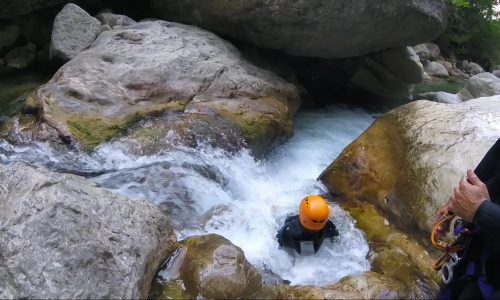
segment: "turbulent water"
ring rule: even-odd
[[[342,277],[369,270],[370,266],[367,260],[368,245],[362,233],[356,228],[352,219],[331,198],[331,218],[341,234],[332,241],[325,241],[317,255],[305,257],[293,257],[278,247],[275,235],[287,216],[297,213],[299,201],[308,194],[327,194],[325,187],[315,179],[336,156],[373,121],[374,117],[369,113],[344,107],[331,107],[323,111],[300,112],[295,119],[295,133],[291,140],[276,150],[265,160],[256,160],[246,151],[231,154],[218,149],[203,147],[196,149],[180,147],[175,151],[148,157],[139,157],[129,154],[125,145],[117,141],[104,144],[91,156],[72,153],[63,154],[51,152],[44,143],[21,147],[0,142],[0,160],[4,163],[16,160],[21,160],[59,170],[88,173],[97,184],[135,199],[145,198],[159,205],[167,212],[180,239],[196,234],[215,233],[222,235],[243,249],[248,260],[257,268],[274,272],[294,284],[307,284],[322,285],[334,283]]]

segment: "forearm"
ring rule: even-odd
[[[476,226],[485,234],[496,242],[500,241],[500,235],[498,234],[500,231],[500,205],[494,203],[490,201],[484,201],[479,207],[475,213],[473,221]]]

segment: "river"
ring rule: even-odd
[[[248,260],[259,269],[271,271],[294,284],[326,285],[334,283],[344,276],[357,274],[369,270],[370,266],[367,256],[369,249],[368,244],[362,232],[356,228],[354,221],[331,198],[331,218],[341,234],[332,241],[327,241],[316,255],[305,257],[293,257],[278,247],[275,236],[287,215],[297,214],[299,201],[308,194],[328,194],[326,188],[315,179],[340,152],[346,146],[373,122],[375,115],[364,110],[338,105],[320,110],[299,112],[294,119],[295,132],[293,138],[273,151],[265,160],[255,160],[247,150],[231,153],[209,147],[189,148],[179,147],[175,150],[154,156],[140,157],[130,154],[120,141],[109,142],[99,146],[92,155],[71,152],[59,154],[43,143],[21,146],[14,146],[0,140],[0,162],[8,163],[14,160],[20,160],[52,169],[78,173],[83,171],[98,185],[128,196],[134,199],[147,199],[157,204],[169,215],[179,240],[192,235],[211,233],[220,234],[242,248]]]

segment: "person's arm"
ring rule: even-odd
[[[473,223],[483,232],[490,238],[496,242],[500,242],[500,205],[494,203],[490,201],[484,201],[479,207],[476,212],[473,219]]]
[[[284,236],[287,225],[286,226],[286,222],[283,227],[279,230],[276,236],[279,246],[282,247],[284,246]]]
[[[325,237],[328,237],[333,238],[339,235],[339,234],[335,226],[331,220],[328,220],[325,226]]]
[[[488,151],[482,159],[474,171],[478,177],[481,181],[486,182],[490,178],[497,172],[498,161],[500,160],[500,139],[498,139],[492,147]]]

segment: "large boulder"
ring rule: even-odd
[[[55,18],[52,33],[50,52],[50,56],[54,58],[56,57],[64,61],[69,61],[82,51],[90,47],[102,30],[101,22],[76,5],[71,3],[69,3],[59,12]]]
[[[485,97],[497,95],[500,95],[500,78],[499,78],[492,74],[487,72],[483,72],[476,75],[472,76],[466,84],[464,88],[458,93],[459,98],[463,101],[481,97]]]
[[[133,201],[96,187],[85,179],[74,175],[65,175],[26,165],[22,163],[15,163],[9,166],[0,165],[0,257],[0,297],[30,298],[146,298],[154,275],[159,266],[176,249],[176,238],[167,219],[157,207],[145,201]]]
[[[395,48],[382,51],[359,58],[360,64],[350,80],[352,84],[382,98],[397,100],[410,98],[412,85],[423,81],[423,68],[419,58],[411,46],[402,48]]]
[[[39,88],[27,101],[27,107],[39,110],[45,123],[56,129],[63,139],[77,142],[87,150],[123,132],[125,128],[148,115],[171,111],[204,116],[218,116],[233,124],[240,130],[250,146],[257,151],[270,148],[292,134],[291,118],[300,104],[297,88],[271,72],[257,68],[244,60],[232,45],[211,33],[196,27],[162,21],[145,21],[126,27],[102,32],[91,47],[63,66],[46,85]]]
[[[388,217],[389,221],[404,229],[413,230],[417,228],[425,232],[430,233],[435,210],[447,201],[453,189],[464,175],[467,169],[475,167],[492,144],[497,140],[500,127],[500,96],[476,99],[452,105],[423,101],[416,101],[400,107],[387,113],[380,118],[358,138],[342,151],[336,160],[318,177],[338,199],[356,199],[374,204]]]
[[[269,2],[265,0],[231,1],[221,0],[210,1],[194,0],[152,0],[152,7],[162,18],[196,25],[221,34],[265,48],[278,49],[293,55],[326,58],[357,56],[390,48],[412,45],[431,40],[440,34],[446,28],[446,6],[443,0],[415,0],[407,1],[391,0],[387,1],[349,0],[332,1],[328,0],[301,1],[283,0]]]

